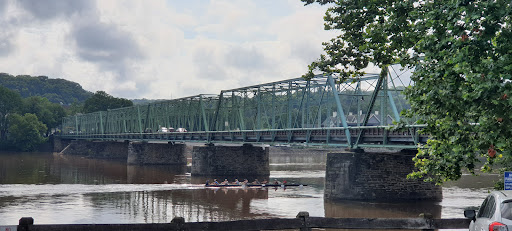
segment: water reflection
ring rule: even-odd
[[[53,160],[52,156],[45,153],[34,153],[26,154],[28,153],[20,154],[2,153],[0,156],[0,184],[23,183],[31,184],[40,183],[50,183],[55,181],[54,176],[49,173],[55,169],[49,163]],[[38,156],[35,159],[34,156]]]
[[[184,175],[186,175],[186,166],[173,165],[173,166],[160,165],[154,166],[133,166],[131,165],[126,167],[127,177],[127,184],[156,184],[165,183],[163,184],[172,183],[185,183]]]
[[[443,185],[449,188],[454,187],[471,189],[492,188],[494,187],[494,183],[501,177],[497,174],[483,174],[475,175],[467,174],[463,174],[461,178],[459,180],[451,182],[447,182]]]
[[[319,170],[324,171],[325,167],[326,155],[324,154],[311,155],[305,154],[300,155],[300,154],[295,155],[285,154],[279,154],[271,155],[269,159],[270,163],[270,167],[271,171],[288,171],[293,170],[291,171],[310,170]]]
[[[251,214],[250,205],[252,199],[268,199],[268,191],[259,189],[239,189],[219,190],[201,189],[199,190],[179,190],[151,191],[116,193],[96,193],[84,195],[86,199],[95,205],[93,206],[98,209],[117,210],[134,221],[153,222],[170,222],[175,216],[184,217],[186,221],[202,221],[235,220],[255,216],[255,214]]]
[[[436,218],[441,218],[441,211],[442,207],[440,205],[430,202],[408,202],[404,203],[400,202],[388,203],[376,203],[352,201],[343,201],[341,202],[327,202],[324,204],[325,212],[325,217],[348,218],[418,218],[421,213],[427,213],[431,214]],[[371,230],[367,230],[361,229],[361,231],[376,231],[375,229]]]
[[[86,219],[88,223],[102,223],[151,222],[169,222],[173,217],[178,216],[184,217],[188,221],[207,221],[244,219],[259,216],[251,211],[251,201],[256,200],[268,200],[269,189],[251,188],[209,189],[196,185],[161,185],[157,186],[139,185],[133,185],[129,187],[121,185],[57,185],[53,187],[49,185],[5,185],[0,194],[0,224],[16,222],[21,216],[33,216],[38,223],[73,223],[80,222]],[[98,214],[110,214],[103,218],[90,219]],[[55,217],[44,218],[50,211]]]
[[[91,159],[75,156],[67,156],[54,153],[53,154],[45,153],[3,153],[0,157],[0,184],[107,184],[139,184],[184,183],[183,178],[179,176],[186,174],[186,166],[127,166],[124,161],[107,160],[97,159]]]
[[[400,202],[388,203],[377,203],[353,201],[344,201],[342,202],[326,202],[324,205],[326,218],[327,217],[356,218],[417,218],[422,213],[427,213],[431,214],[436,218],[441,218],[441,205],[430,202],[410,202],[404,203]]]

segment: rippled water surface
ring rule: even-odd
[[[203,187],[206,177],[191,177],[186,167],[166,166],[128,166],[122,161],[98,160],[47,153],[0,153],[0,225],[15,225],[21,217],[33,217],[36,224],[129,223],[170,222],[172,218],[177,216],[184,217],[186,221],[212,221],[263,218],[294,218],[299,211],[308,211],[310,216],[331,217],[416,217],[421,213],[427,212],[443,218],[462,218],[464,208],[479,205],[498,176],[493,175],[480,177],[466,176],[459,182],[447,184],[443,189],[444,201],[436,203],[432,202],[405,203],[329,202],[323,200],[323,184],[325,172],[325,157],[321,155],[271,155],[271,180],[277,179],[309,185],[302,187],[254,189],[231,188],[227,189],[212,189]]]

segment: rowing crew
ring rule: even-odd
[[[239,181],[238,179],[234,179],[236,180],[230,184],[228,180],[226,179],[223,181],[219,183],[217,180],[218,179],[214,179],[211,184],[208,179],[205,184],[206,186],[213,185],[242,185],[240,186],[247,185],[264,185],[268,183],[267,180],[260,181],[257,179],[256,179],[252,182],[250,182],[246,179],[242,180],[244,181]],[[274,184],[278,185],[282,183],[276,180],[275,180]],[[287,181],[283,181],[283,184],[287,183],[285,182]]]

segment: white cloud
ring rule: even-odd
[[[59,5],[60,1],[47,0],[56,8],[31,7],[11,1],[5,6],[0,6],[7,14],[0,18],[0,22],[7,28],[0,32],[0,72],[15,74],[46,75],[52,78],[65,78],[79,83],[86,89],[92,91],[103,90],[115,96],[130,98],[175,98],[201,94],[218,94],[222,90],[297,77],[306,72],[308,64],[319,57],[322,50],[321,43],[333,37],[333,32],[323,31],[323,16],[326,8],[318,6],[304,6],[298,0],[278,1],[230,1],[226,0],[198,1],[166,1],[162,0],[144,1],[97,1],[93,4],[80,3]]]

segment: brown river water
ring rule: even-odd
[[[89,159],[75,156],[65,156],[54,153],[5,153],[0,153],[0,225],[16,225],[21,217],[33,217],[36,224],[166,223],[177,217],[184,217],[186,221],[218,221],[266,218],[293,218],[301,211],[308,211],[310,216],[323,217],[346,217],[391,218],[414,217],[426,212],[442,218],[463,218],[463,208],[479,205],[490,190],[498,175],[474,176],[465,175],[460,181],[443,185],[443,200],[439,202],[399,202],[381,203],[350,201],[334,202],[324,200],[323,195],[325,168],[325,155],[271,155],[270,171],[270,179],[285,180],[291,183],[308,184],[303,187],[252,189],[212,189],[203,187],[204,177],[192,177],[186,167],[166,166],[128,166],[122,161]]]

